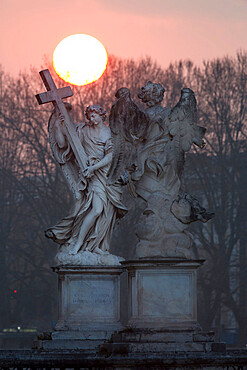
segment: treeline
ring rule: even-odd
[[[215,328],[219,337],[231,329],[236,330],[238,345],[245,345],[247,338],[246,316],[247,312],[247,235],[247,213],[247,173],[246,169],[247,151],[247,52],[239,52],[234,58],[227,57],[205,62],[202,67],[195,66],[192,61],[181,61],[163,69],[147,57],[138,61],[110,57],[106,72],[99,81],[84,87],[71,86],[75,96],[68,100],[73,104],[73,117],[76,122],[83,122],[85,107],[90,104],[101,104],[109,113],[117,89],[125,85],[130,89],[133,100],[140,105],[136,92],[148,81],[159,82],[166,88],[163,106],[172,107],[179,100],[181,87],[189,87],[194,90],[198,102],[199,124],[207,128],[205,148],[199,152],[195,150],[188,154],[185,173],[187,188],[207,209],[216,213],[215,218],[207,224],[194,224],[192,230],[195,240],[195,255],[207,261],[199,271],[199,322],[204,329]],[[39,107],[34,95],[45,90],[37,70],[19,74],[15,79],[0,69],[0,208],[0,288],[1,294],[0,317],[0,329],[12,327],[36,327],[41,330],[50,328],[56,318],[57,276],[50,270],[57,246],[45,238],[43,231],[66,214],[73,200],[66,183],[52,156],[48,143],[47,124],[52,105]],[[135,202],[125,194],[130,211],[116,228],[112,242],[112,250],[126,258],[134,257],[135,236],[133,225],[139,214]],[[53,74],[57,86],[65,86],[64,82]]]

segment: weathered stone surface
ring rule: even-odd
[[[170,259],[143,259],[135,261],[125,261],[121,263],[126,270],[128,276],[126,287],[128,294],[128,307],[127,328],[112,334],[110,341],[100,345],[100,351],[108,355],[121,354],[143,354],[177,352],[192,352],[205,353],[213,350],[222,351],[225,346],[213,346],[214,332],[202,332],[200,326],[197,322],[196,301],[196,271],[203,261]]]
[[[115,333],[111,336],[111,340],[100,346],[101,351],[110,354],[126,353],[130,354],[135,353],[167,353],[175,351],[178,352],[198,352],[203,353],[215,351],[217,352],[224,351],[225,347],[225,344],[218,343],[214,344],[213,339],[214,332],[202,332],[198,330],[184,330],[180,328],[167,330],[168,329],[148,329],[134,328],[132,329],[125,329],[117,333]]]
[[[55,108],[50,117],[48,126],[50,143],[52,152],[66,179],[75,198],[75,203],[69,214],[61,220],[58,224],[47,229],[45,235],[59,245],[59,251],[56,257],[56,263],[67,265],[119,265],[120,258],[109,253],[111,235],[117,218],[122,216],[128,211],[121,202],[122,186],[120,182],[109,185],[107,176],[112,160],[112,153],[111,130],[104,122],[106,118],[106,111],[99,105],[89,105],[85,112],[88,122],[78,125],[74,124],[69,114],[70,105],[65,106],[62,99],[73,95],[70,86],[58,90],[48,69],[39,72],[48,92],[36,95],[39,105],[52,102]]]
[[[173,332],[161,331],[155,331],[141,330],[143,331],[134,330],[133,332],[123,331],[119,333],[114,333],[111,338],[113,342],[144,342],[148,343],[157,342],[155,343],[164,342],[172,342],[170,343],[176,342],[180,343],[191,342],[193,341],[193,331],[186,331],[178,330]]]
[[[225,353],[219,353],[213,352],[209,353],[191,352],[169,352],[142,354],[136,353],[125,355],[118,354],[110,356],[107,356],[81,350],[35,350],[0,350],[0,362],[2,368],[75,368],[114,369],[118,370],[129,369],[153,369],[157,370],[166,368],[183,369],[206,369],[210,368],[214,369],[219,367],[219,369],[232,368],[236,369],[238,367],[244,369],[247,363],[247,350],[229,350]]]
[[[102,340],[71,340],[63,339],[65,340],[59,339],[60,340],[55,339],[57,340],[52,340],[38,341],[37,346],[38,349],[49,350],[56,350],[60,349],[61,350],[69,350],[67,349],[74,350],[84,350],[88,352],[92,351],[95,352],[99,346],[101,343],[102,345]]]
[[[203,139],[206,129],[197,124],[197,105],[194,93],[190,88],[182,88],[179,102],[171,109],[161,106],[165,90],[159,83],[149,82],[139,90],[138,96],[147,107],[143,111],[132,101],[129,89],[124,87],[119,89],[115,95],[117,100],[113,103],[109,117],[109,126],[104,124],[107,112],[97,104],[88,106],[85,113],[88,122],[76,125],[70,116],[71,105],[65,106],[62,99],[73,95],[69,86],[57,90],[49,70],[39,72],[48,92],[36,95],[39,105],[52,102],[55,108],[50,117],[48,127],[51,150],[66,179],[75,198],[75,204],[70,213],[55,225],[46,229],[46,236],[59,244],[59,251],[56,257],[56,263],[67,265],[119,265],[121,258],[109,254],[110,239],[116,219],[124,215],[127,210],[121,201],[122,185],[129,183],[128,187],[131,193],[144,203],[144,208],[135,232],[140,240],[135,251],[138,257],[154,257],[193,258],[192,238],[186,231],[190,223],[199,220],[206,223],[214,214],[208,213],[192,195],[185,193],[183,174],[185,155],[193,145],[203,148],[205,144]]]
[[[211,331],[209,332],[200,332],[193,335],[193,340],[196,342],[212,342],[214,341],[215,333]]]
[[[131,99],[130,92],[127,88],[120,88],[115,95],[117,99],[113,105],[109,119],[112,132],[114,154],[109,176],[110,182],[114,183],[122,174],[126,170],[131,191],[143,205],[143,212],[136,226],[136,233],[139,239],[136,249],[136,257],[154,257],[193,258],[192,243],[191,235],[185,231],[190,223],[199,220],[206,223],[213,215],[205,210],[194,197],[185,192],[184,186],[183,171],[185,159],[185,154],[194,144],[202,148],[206,145],[203,139],[206,129],[197,125],[197,114],[196,101],[193,90],[186,88],[182,89],[180,100],[172,110],[161,105],[165,90],[160,84],[149,82],[139,90],[138,96],[147,107],[143,112]]]
[[[51,333],[51,338],[49,339],[56,340],[84,340],[88,341],[97,340],[100,338],[101,340],[105,340],[109,338],[109,334],[107,330],[84,330],[82,331],[55,331]]]
[[[113,332],[123,329],[120,320],[120,275],[123,269],[115,266],[59,266],[54,268],[58,275],[59,281],[59,316],[55,331],[51,335],[51,340],[42,340],[38,341],[38,348],[49,349],[95,349],[101,343],[110,338]]]
[[[89,329],[96,334],[99,331],[112,333],[113,331],[121,328],[120,321],[120,275],[123,269],[116,267],[110,267],[106,266],[100,267],[95,266],[75,267],[63,267],[54,268],[59,278],[59,318],[56,327],[56,331],[66,331],[68,336],[73,331],[87,333]],[[53,333],[54,338],[59,334]]]
[[[100,346],[102,352],[106,351],[105,352],[110,354],[125,353],[156,353],[179,351],[180,352],[205,352],[205,347],[203,343],[188,342],[186,343],[169,343],[153,342],[151,343],[114,343],[104,344]]]
[[[226,350],[226,345],[225,343],[221,343],[213,342],[211,345],[211,351],[214,352],[225,352]]]
[[[197,327],[197,308],[196,285],[196,269],[201,265],[202,261],[174,260],[160,259],[144,260],[122,262],[122,264],[128,271],[128,295],[129,299],[128,304],[128,326],[133,327],[153,328],[178,327],[182,330],[186,328],[191,329]]]

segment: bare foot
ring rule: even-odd
[[[93,252],[98,254],[103,255],[109,254],[109,252],[108,251],[104,251],[102,250],[98,247],[96,247]]]
[[[70,250],[69,248],[68,254],[72,255],[76,255],[78,252],[81,246],[80,244],[75,244],[73,247],[71,244]]]
[[[51,238],[51,240],[54,236],[53,232],[52,231],[48,229],[48,230],[45,231],[45,235],[47,238]]]

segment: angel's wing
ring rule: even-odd
[[[113,159],[108,175],[108,183],[112,184],[122,176],[126,170],[129,171],[133,170],[133,163],[135,162],[136,150],[136,146],[145,139],[147,128],[147,119],[145,113],[139,109],[135,103],[131,99],[129,90],[126,88],[120,88],[116,94],[117,100],[112,106],[109,119],[113,143]]]
[[[188,88],[184,88],[181,92],[181,96],[179,101],[175,107],[171,111],[168,117],[168,122],[167,124],[169,133],[172,137],[171,144],[171,157],[175,164],[179,178],[181,175],[183,170],[184,162],[184,153],[190,150],[192,144],[195,144],[202,148],[205,145],[203,139],[206,129],[197,125],[197,113],[196,100],[194,94],[192,90]]]
[[[61,141],[64,141],[64,145],[59,145],[58,140],[58,136],[63,136],[63,134],[56,110],[54,110],[51,115],[49,119],[48,125],[49,139],[50,145],[53,155],[55,159],[59,164],[64,176],[66,179],[72,192],[76,199],[80,199],[82,194],[81,191],[85,189],[87,185],[87,180],[81,175],[80,169],[76,160],[74,154],[68,141],[65,136]],[[66,103],[67,110],[71,110],[72,108],[70,104]]]

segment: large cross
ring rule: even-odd
[[[87,160],[87,156],[77,134],[75,126],[71,120],[66,108],[64,104],[62,99],[72,96],[73,92],[69,86],[58,89],[57,90],[56,86],[48,69],[39,72],[42,79],[47,90],[47,92],[41,93],[36,95],[37,100],[40,105],[52,102],[54,106],[58,111],[64,118],[65,126],[67,130],[67,137],[75,156],[81,170],[84,170],[87,166],[86,162]]]

